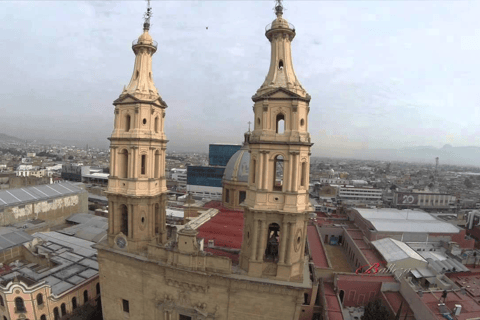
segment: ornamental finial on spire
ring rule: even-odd
[[[277,16],[281,16],[283,13],[283,7],[282,0],[275,0],[276,3],[275,8],[275,12]]]
[[[150,5],[150,0],[147,0],[147,10],[144,15],[145,22],[144,23],[144,31],[148,31],[150,26],[150,19],[153,14],[152,13],[152,9]]]

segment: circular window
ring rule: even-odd
[[[295,236],[296,236],[296,240],[294,246],[295,253],[296,251],[297,253],[300,249],[302,242],[302,229],[298,229]]]
[[[143,119],[143,124],[145,125],[147,122],[146,118]]]
[[[304,126],[305,122],[304,119],[301,119],[300,124],[302,126]]]

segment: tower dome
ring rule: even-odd
[[[250,154],[248,148],[248,139],[250,134],[249,132],[245,134],[245,141],[241,149],[236,152],[230,159],[226,165],[222,181],[223,185],[223,205],[228,208],[235,209],[241,209],[240,204],[245,200],[248,181],[249,172]]]

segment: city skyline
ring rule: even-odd
[[[310,120],[314,156],[351,156],[370,149],[431,145],[480,146],[479,131],[475,126],[480,115],[474,88],[475,58],[480,49],[474,33],[480,24],[475,18],[477,3],[411,2],[291,2],[285,2],[285,18],[296,26],[298,36],[293,45],[294,65],[302,84],[312,97]],[[113,100],[118,97],[131,75],[134,58],[130,45],[142,29],[144,6],[136,2],[35,2],[22,3],[4,2],[1,14],[5,27],[0,37],[5,46],[1,53],[5,75],[0,82],[3,99],[0,123],[4,133],[26,138],[82,140],[93,145],[107,146],[112,126]],[[265,68],[270,58],[270,44],[264,36],[265,12],[271,9],[273,21],[273,2],[173,2],[153,1],[152,36],[160,45],[153,59],[153,76],[161,96],[168,103],[166,131],[170,150],[204,151],[210,143],[240,143],[251,119],[252,95],[264,80]]]

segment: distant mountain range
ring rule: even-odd
[[[25,140],[15,137],[11,136],[1,133],[0,134],[0,142],[24,142]]]
[[[469,146],[463,147],[454,147],[447,144],[441,148],[437,148],[429,146],[414,147],[398,149],[370,149],[357,151],[352,157],[357,159],[368,160],[400,161],[430,163],[435,164],[435,157],[439,157],[440,164],[445,164],[469,166],[473,166],[480,167],[480,147]]]
[[[435,163],[435,158],[439,157],[440,164],[445,164],[465,166],[473,166],[480,167],[480,147],[471,146],[461,147],[456,147],[446,144],[441,148],[437,148],[430,146],[420,146],[398,149],[372,149],[358,150],[350,157],[355,159],[364,160],[402,161],[409,162],[431,163],[433,166]],[[47,144],[54,144],[75,145],[81,147],[85,146],[87,143],[91,146],[108,148],[108,142],[100,141],[77,141],[57,139],[41,139],[37,138],[36,140],[28,139],[28,143]],[[21,143],[26,140],[0,133],[0,142],[17,142]]]

